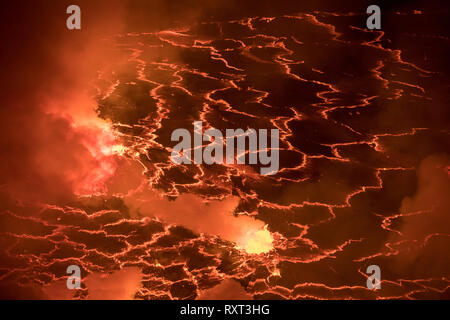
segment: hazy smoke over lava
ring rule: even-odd
[[[5,73],[12,75],[2,81],[5,94],[1,111],[2,151],[6,156],[2,162],[1,179],[5,191],[23,200],[58,201],[72,197],[74,193],[95,193],[103,190],[103,183],[114,174],[115,162],[113,155],[108,150],[114,143],[115,138],[108,131],[106,122],[97,117],[92,82],[102,64],[113,65],[115,57],[114,52],[105,48],[105,43],[100,40],[121,31],[123,27],[123,8],[119,7],[117,2],[86,4],[86,12],[92,12],[83,17],[86,29],[77,33],[71,33],[65,28],[64,1],[52,6],[44,6],[40,3],[12,5],[10,9],[13,13],[6,23],[20,15],[20,23],[14,31],[5,37],[9,40],[2,55],[13,54],[13,57],[8,57]]]

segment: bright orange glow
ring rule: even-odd
[[[254,230],[247,232],[247,233],[243,240],[239,243],[239,247],[243,248],[247,253],[252,254],[260,254],[270,252],[273,248],[273,238],[270,232],[269,232],[265,226],[263,230]]]
[[[85,147],[88,149],[95,163],[93,167],[76,186],[75,191],[78,195],[104,194],[107,190],[106,183],[111,177],[113,177],[117,168],[116,155],[122,156],[126,150],[124,146],[117,144],[116,139],[111,129],[107,128],[102,129],[100,128],[90,127],[92,128],[86,128],[86,138],[84,142]]]
[[[122,156],[126,153],[127,149],[125,146],[121,145],[114,145],[111,147],[111,151],[113,154],[117,154],[121,156]]]

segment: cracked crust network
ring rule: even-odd
[[[172,198],[184,193],[193,193],[209,199],[222,199],[235,194],[241,199],[236,212],[243,212],[263,221],[274,236],[274,248],[269,254],[249,255],[236,249],[234,244],[210,235],[198,235],[182,226],[170,225],[151,219],[132,219],[120,198],[85,200],[62,207],[48,206],[41,208],[5,205],[0,216],[2,255],[1,280],[44,285],[66,276],[65,269],[68,264],[80,265],[84,274],[110,272],[132,266],[139,267],[143,276],[136,298],[153,299],[188,299],[228,278],[235,278],[254,298],[364,298],[439,298],[449,296],[449,254],[438,255],[450,242],[448,226],[431,226],[412,239],[402,233],[402,225],[435,209],[431,208],[417,212],[401,212],[403,198],[414,196],[418,180],[416,172],[424,157],[449,149],[447,99],[443,87],[435,84],[448,81],[443,74],[404,60],[400,49],[391,48],[384,32],[369,32],[347,23],[348,17],[317,13],[294,16],[260,17],[236,21],[203,23],[182,29],[148,33],[119,35],[114,39],[116,48],[126,53],[126,58],[114,73],[101,73],[99,80],[99,116],[111,121],[130,152],[125,155],[144,164],[146,177],[154,189]],[[178,128],[190,128],[194,120],[201,120],[209,126],[222,130],[229,128],[278,128],[280,132],[280,172],[272,177],[258,176],[256,168],[248,166],[196,165],[176,166],[170,162],[171,132]],[[365,286],[365,269],[371,263],[382,267],[382,290],[370,291]],[[427,258],[441,267],[425,268]],[[84,298],[90,293],[85,287],[77,296]]]

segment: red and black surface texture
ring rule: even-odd
[[[272,1],[124,2],[81,2],[82,31],[68,31],[65,26],[67,2],[41,2],[31,4],[9,3],[2,8],[2,91],[0,116],[0,298],[68,299],[72,298],[205,299],[238,298],[273,299],[449,299],[450,266],[449,93],[449,61],[448,6],[418,1],[382,5],[382,30],[373,31],[365,29],[367,4],[348,2],[339,5],[321,2],[305,4]],[[256,165],[174,165],[170,160],[171,132],[178,128],[190,129],[196,120],[202,120],[205,128],[280,129],[280,171],[274,176],[261,176]],[[67,265],[81,266],[83,289],[71,291],[65,287]],[[374,264],[381,267],[382,289],[373,291],[366,288],[366,267]]]

